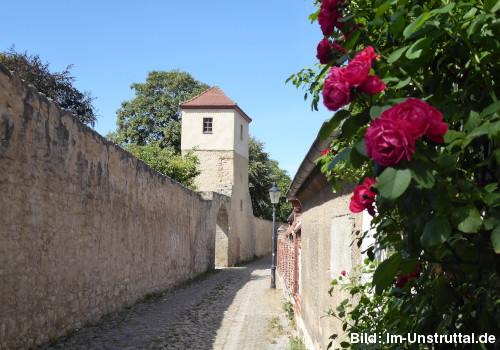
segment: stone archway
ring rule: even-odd
[[[218,211],[217,216],[216,230],[215,241],[215,268],[228,267],[229,263],[229,223],[228,214],[226,208],[222,204]]]

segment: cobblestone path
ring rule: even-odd
[[[248,350],[261,349],[288,349],[291,330],[281,306],[282,296],[280,290],[270,290],[270,258],[265,258],[242,267],[227,268],[203,280],[166,293],[150,301],[137,303],[131,307],[105,318],[92,326],[81,329],[57,345],[46,345],[40,349],[207,349]],[[272,320],[277,321],[282,325],[271,327]]]

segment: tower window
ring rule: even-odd
[[[212,128],[213,118],[203,118],[203,133],[212,133]]]
[[[240,125],[240,140],[243,140],[243,125]]]

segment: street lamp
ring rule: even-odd
[[[277,186],[275,181],[273,187],[269,189],[270,198],[273,205],[273,223],[272,246],[272,255],[271,278],[271,289],[276,289],[275,277],[276,263],[277,241],[276,232],[276,228],[275,209],[276,205],[279,201],[280,194],[280,190]]]

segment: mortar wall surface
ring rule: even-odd
[[[226,207],[230,208],[229,198],[215,194],[212,201],[206,200],[169,178],[160,174],[121,148],[108,141],[33,88],[22,83],[19,78],[0,65],[0,322],[0,349],[15,349],[31,347],[118,309],[149,293],[171,287],[213,267],[214,262],[216,215],[222,201],[227,201]]]

